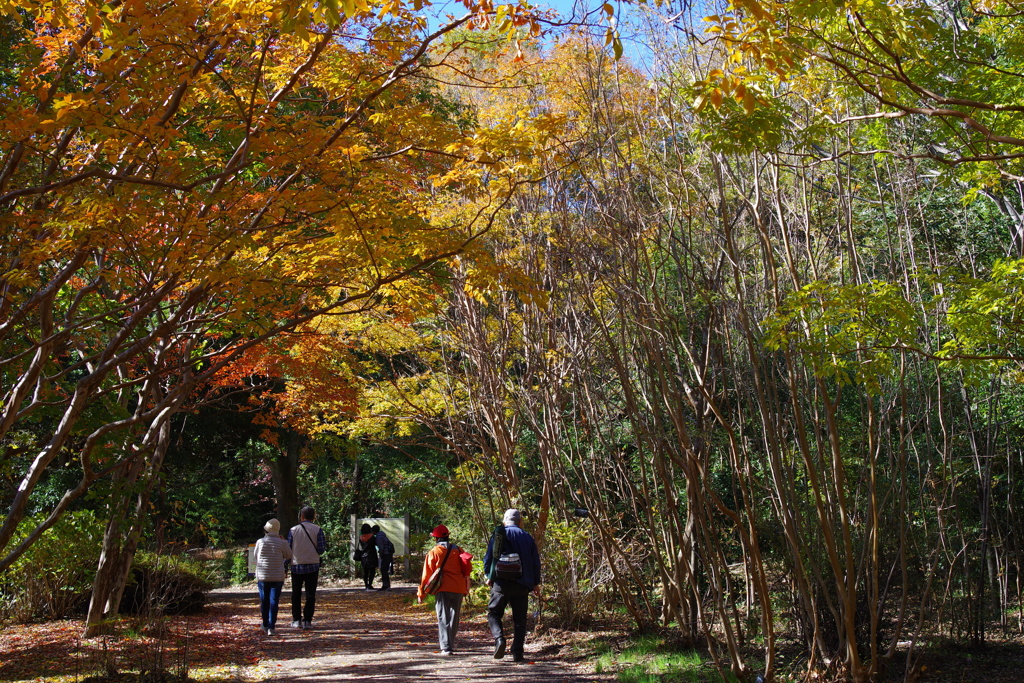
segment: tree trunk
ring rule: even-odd
[[[288,429],[282,433],[282,445],[276,456],[269,458],[267,462],[270,469],[277,502],[277,514],[283,528],[288,528],[297,522],[299,509],[298,476],[300,457],[306,445],[306,437],[299,433]]]
[[[152,491],[159,478],[164,457],[170,442],[170,430],[169,413],[165,413],[150,430],[150,434],[156,434],[156,441],[148,462],[140,456],[135,459],[116,487],[115,497],[110,506],[110,514],[95,578],[83,637],[93,637],[105,631],[104,624],[107,619],[118,614],[120,604],[144,525],[144,520]],[[132,494],[136,494],[134,507],[130,509]]]

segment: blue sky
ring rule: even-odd
[[[555,10],[565,20],[581,21],[585,16],[589,22],[595,25],[595,34],[603,36],[606,25],[605,14],[600,8],[606,0],[532,0],[532,4],[539,8],[549,8]],[[623,29],[624,56],[643,70],[646,62],[650,61],[651,53],[649,49],[629,40],[627,31]],[[448,14],[461,17],[466,11],[464,6],[455,0],[442,0],[431,6],[436,17]],[[614,6],[617,16],[620,12],[626,16],[636,10],[632,5],[614,0],[607,0]],[[496,5],[509,0],[494,0]]]

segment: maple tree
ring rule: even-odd
[[[3,245],[0,281],[0,365],[5,395],[0,420],[3,473],[12,486],[0,532],[0,570],[7,567],[100,477],[116,480],[104,552],[93,602],[115,604],[169,436],[169,418],[195,398],[195,390],[248,350],[287,330],[326,314],[349,315],[401,294],[406,281],[464,249],[489,228],[489,217],[513,194],[524,165],[494,151],[510,136],[502,129],[478,130],[448,107],[430,77],[445,66],[445,53],[427,55],[432,44],[457,28],[490,22],[492,6],[467,3],[468,13],[431,31],[421,12],[402,3],[222,2],[216,0],[163,4],[144,0],[50,3],[21,0],[2,3],[5,89],[0,104],[0,241]],[[55,465],[75,467],[80,475],[38,525],[11,547],[38,484]],[[534,21],[525,8],[503,9],[503,22],[514,32]],[[464,210],[439,217],[436,207],[452,202]]]
[[[206,387],[213,400],[233,394],[238,411],[249,415],[258,437],[275,452],[264,459],[272,477],[279,519],[297,519],[299,507],[298,476],[300,464],[313,440],[329,425],[342,423],[355,413],[356,389],[352,367],[359,364],[353,353],[351,340],[345,329],[362,323],[362,315],[341,318],[322,318],[249,349],[220,371]]]
[[[261,437],[279,453],[267,462],[273,474],[281,518],[288,518],[297,503],[295,483],[300,461],[319,434],[379,435],[371,409],[360,415],[358,403],[376,403],[375,389],[381,382],[392,387],[416,380],[417,372],[398,367],[411,350],[402,346],[409,337],[403,328],[435,310],[437,303],[464,290],[477,297],[508,269],[490,259],[490,247],[479,240],[463,249],[456,264],[435,268],[435,278],[404,282],[400,296],[382,296],[380,305],[343,319],[319,317],[293,331],[252,349],[217,376],[214,384],[226,390],[248,387],[250,409],[258,412],[254,419],[264,427]],[[545,107],[507,109],[497,105],[487,92],[528,89],[529,62],[537,60],[529,40],[508,43],[494,30],[477,36],[460,29],[431,50],[431,57],[452,67],[442,94],[451,110],[473,118],[478,128],[467,141],[486,165],[509,166],[524,181],[534,182],[543,175],[563,144],[565,116]],[[489,210],[492,198],[477,199],[470,193],[462,193],[457,202],[444,195],[422,203],[434,224],[479,223],[483,210],[489,233],[503,230],[509,202],[498,211]],[[510,495],[518,496],[511,456],[511,433],[499,441],[498,451],[503,454]],[[493,404],[489,413],[498,425],[502,408]],[[467,262],[472,261],[470,278],[461,270]],[[446,438],[445,443],[455,444],[458,439]],[[404,412],[387,409],[392,416]],[[529,287],[524,278],[518,284]]]

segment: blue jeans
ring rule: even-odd
[[[260,605],[263,628],[275,628],[279,605],[280,597],[284,583],[283,581],[258,581],[258,589],[260,600]]]

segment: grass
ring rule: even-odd
[[[628,647],[618,652],[613,651],[606,642],[598,646],[595,667],[597,673],[613,672],[621,683],[699,683],[705,681],[722,681],[721,677],[699,652],[691,650],[679,650],[671,646],[663,636],[649,635],[634,638]]]

